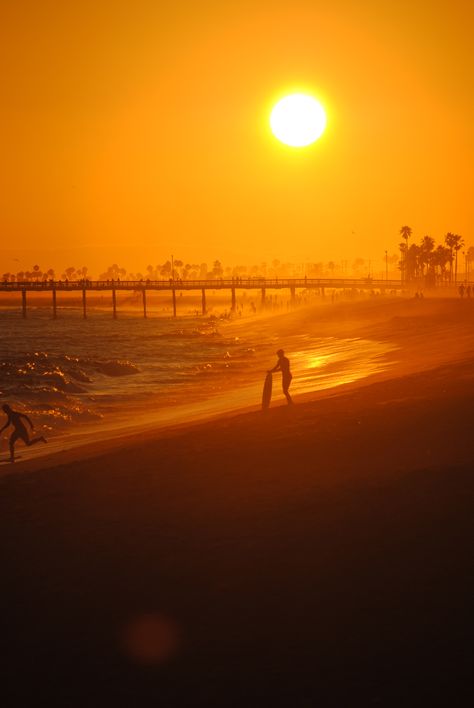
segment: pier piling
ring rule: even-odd
[[[317,294],[324,302],[327,288],[331,291],[353,289],[385,292],[407,290],[406,281],[381,279],[325,278],[276,278],[248,277],[250,278],[207,279],[176,281],[172,279],[167,280],[127,281],[116,280],[42,281],[0,281],[0,292],[21,293],[21,312],[24,319],[31,315],[27,311],[28,292],[34,297],[38,294],[51,291],[53,319],[57,317],[57,293],[74,292],[78,298],[82,292],[82,310],[84,319],[88,317],[86,299],[87,291],[94,293],[112,291],[113,318],[117,319],[117,291],[135,293],[135,298],[141,291],[142,295],[143,318],[147,318],[147,292],[171,292],[172,316],[177,318],[177,300],[176,289],[180,290],[180,296],[191,291],[201,292],[202,315],[207,315],[207,290],[216,290],[225,291],[231,295],[231,311],[237,310],[237,288],[247,294],[253,290],[249,303],[254,309],[256,303],[255,292],[261,291],[260,309],[263,310],[277,300],[277,296],[271,293],[275,290],[279,291],[278,299],[280,299],[282,289],[289,290],[292,307],[297,305],[296,289],[306,288],[307,292]],[[268,289],[269,297],[265,296]]]
[[[291,305],[294,306],[296,302],[296,291],[294,286],[291,286],[290,289],[290,295]]]
[[[177,315],[176,300],[176,291],[174,287],[173,286],[172,293],[172,297],[173,313],[173,317],[176,317]]]

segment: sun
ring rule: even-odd
[[[299,93],[295,93],[282,98],[274,107],[270,116],[270,124],[272,132],[276,138],[286,145],[293,147],[305,147],[316,141],[324,132],[327,120],[324,109],[320,103],[310,95]]]

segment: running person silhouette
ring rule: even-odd
[[[267,373],[272,373],[280,370],[282,373],[282,386],[283,392],[287,400],[288,404],[292,404],[293,402],[291,397],[289,393],[289,387],[291,383],[292,377],[290,370],[290,363],[288,358],[284,356],[284,351],[280,348],[277,352],[278,359],[277,364]]]
[[[22,439],[26,446],[30,446],[40,442],[46,443],[47,441],[42,435],[34,438],[30,438],[22,419],[26,419],[32,431],[34,427],[28,416],[22,413],[13,410],[8,404],[5,404],[1,407],[7,416],[7,421],[4,426],[0,429],[0,434],[10,425],[12,425],[14,429],[9,441],[10,455],[11,462],[14,463],[14,447],[17,440]]]

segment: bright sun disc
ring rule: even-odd
[[[270,120],[271,129],[275,137],[285,144],[294,147],[303,147],[311,144],[321,136],[326,126],[326,114],[321,104],[311,96],[303,94],[293,94],[283,98],[276,104],[271,113]]]

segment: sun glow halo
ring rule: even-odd
[[[324,132],[326,125],[326,114],[321,104],[316,99],[309,95],[297,93],[286,96],[275,105],[270,116],[270,124],[272,132],[276,138],[286,145],[293,147],[305,147],[316,141]]]

